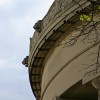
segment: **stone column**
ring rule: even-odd
[[[100,100],[100,76],[92,80],[92,84],[98,91],[98,100]]]
[[[98,92],[98,100],[100,100],[100,89]]]

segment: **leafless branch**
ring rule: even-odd
[[[100,45],[99,45],[97,53],[91,53],[91,55],[94,54],[92,55],[96,54],[96,59],[95,59],[93,64],[88,65],[86,64],[82,64],[88,67],[85,67],[80,71],[85,70],[89,69],[89,71],[85,73],[84,77],[89,74],[94,74],[92,73],[97,74],[98,73],[100,66],[100,60],[99,62],[100,58]],[[92,71],[91,69],[92,67]]]
[[[80,14],[84,13],[82,12],[90,14],[91,19],[92,20],[83,22],[83,25],[81,27],[77,28],[77,31],[81,32],[77,35],[73,36],[73,34],[70,34],[69,37],[69,41],[66,41],[62,44],[60,44],[57,46],[64,45],[64,47],[69,47],[73,45],[77,42],[80,37],[84,38],[81,40],[81,42],[86,43],[96,43],[100,38],[100,31],[99,33],[100,27],[100,20],[96,21],[94,17],[95,16],[96,16],[100,19],[98,16],[100,16],[98,14],[100,10],[96,9],[96,7],[97,5],[92,3],[90,7],[86,8],[83,9],[81,4],[75,0],[74,1],[78,6],[79,4],[79,6],[81,9]],[[92,39],[91,37],[92,35]]]

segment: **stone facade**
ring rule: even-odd
[[[83,100],[88,99],[97,100],[100,96],[99,97],[100,77],[100,60],[99,56],[100,42],[100,26],[99,7],[100,1],[96,0],[55,0],[45,17],[41,20],[40,20],[34,25],[34,29],[36,30],[33,36],[30,40],[30,51],[29,56],[25,57],[28,59],[24,59],[24,63],[22,64],[28,65],[30,81],[33,92],[36,97],[37,100],[43,100],[70,99],[80,99],[78,100],[85,99]],[[89,20],[85,19],[87,18],[91,20]],[[80,20],[80,16],[81,14],[81,18]]]

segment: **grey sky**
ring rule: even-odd
[[[21,63],[24,57],[28,55],[29,45],[29,38],[33,35],[34,31],[32,27],[36,21],[43,18],[43,17],[47,12],[50,6],[54,0],[0,0],[0,100],[32,100],[34,99],[31,89],[28,77],[28,69],[24,67]]]

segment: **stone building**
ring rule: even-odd
[[[35,32],[30,40],[30,49],[29,56],[28,56],[23,60],[23,64],[28,67],[29,73],[29,77],[32,90],[37,100],[57,100],[55,99],[62,100],[95,100],[99,99],[100,94],[99,89],[100,91],[100,59],[99,55],[100,49],[100,33],[99,35],[100,27],[100,1],[98,0],[55,0],[51,6],[49,10],[42,20],[37,21],[37,22],[34,26]]]

